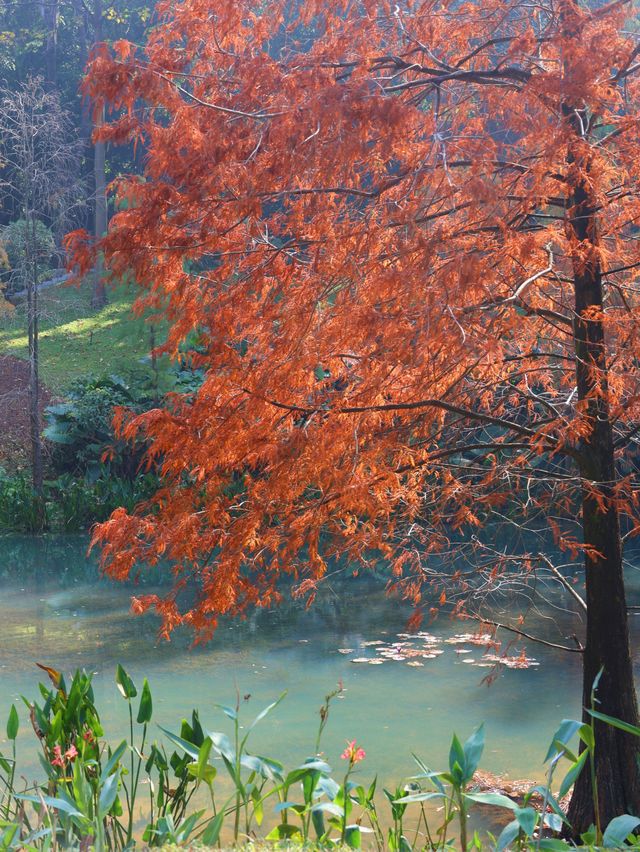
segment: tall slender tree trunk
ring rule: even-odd
[[[610,406],[603,312],[602,272],[598,252],[598,218],[587,184],[590,162],[587,143],[581,140],[579,111],[566,107],[565,117],[573,128],[576,142],[569,154],[569,171],[575,181],[568,198],[568,229],[570,238],[576,247],[573,259],[575,299],[574,339],[576,359],[577,396],[591,429],[581,446],[582,516],[585,550],[587,621],[583,671],[583,704],[585,721],[592,720],[588,713],[594,680],[602,672],[596,695],[597,710],[635,725],[639,723],[638,710],[630,650],[618,510],[615,497],[616,469]],[[595,769],[599,814],[596,815],[590,773],[586,767],[576,782],[567,817],[575,834],[585,831],[593,823],[604,828],[612,818],[623,813],[640,814],[640,740],[606,724],[596,722]]]
[[[102,141],[94,141],[94,235],[98,240],[106,233],[108,221],[108,212],[105,169],[106,163],[106,144]],[[98,259],[94,273],[94,277],[92,297],[92,306],[97,309],[103,307],[107,301],[104,279],[104,269],[101,259]],[[94,0],[94,35],[96,44],[102,40],[102,0]],[[104,109],[95,122],[94,131],[100,128],[104,122]]]
[[[95,219],[94,232],[96,239],[100,239],[107,231],[107,204],[105,170],[105,143],[97,140],[94,144]],[[103,307],[107,302],[104,278],[104,270],[101,258],[98,258],[94,272],[94,278],[92,298],[92,306],[97,309]],[[100,127],[103,120],[102,115],[96,123],[96,128]]]
[[[32,476],[32,482],[37,501],[41,501],[43,490],[43,470],[40,403],[39,368],[39,325],[38,292],[37,236],[35,216],[27,211],[25,215],[25,244],[27,281],[28,341],[29,363],[29,410]]]
[[[57,80],[57,64],[58,42],[59,14],[59,0],[46,0],[42,5],[42,12],[46,31],[45,48],[45,65],[46,83],[51,88],[55,87]]]

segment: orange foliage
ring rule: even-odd
[[[575,518],[576,459],[593,426],[590,398],[603,397],[616,413],[618,435],[628,432],[640,414],[637,283],[640,156],[636,40],[624,31],[630,4],[616,1],[592,13],[573,0],[550,0],[544,7],[516,1],[407,0],[399,5],[378,0],[270,0],[168,0],[158,5],[158,24],[143,49],[120,43],[94,54],[85,88],[95,105],[112,110],[99,135],[113,144],[133,140],[146,146],[145,177],[120,178],[112,188],[121,203],[99,248],[114,279],[132,274],[140,289],[138,307],[160,311],[170,322],[165,350],[176,358],[194,331],[200,346],[188,357],[207,374],[197,395],[173,396],[169,408],[118,421],[125,434],[145,433],[165,481],[155,498],[132,515],[120,510],[95,533],[108,574],[124,579],[137,564],[171,560],[177,584],[196,582],[196,599],[138,597],[134,609],[157,608],[167,632],[182,622],[207,639],[220,617],[278,601],[277,580],[289,574],[298,593],[314,592],[337,557],[356,567],[376,555],[393,561],[395,586],[419,603],[426,553],[445,550],[454,534],[484,525],[517,494],[524,494],[522,511],[551,513],[564,546],[582,548],[560,519]],[[608,385],[594,364],[591,397],[578,399],[575,392],[574,277],[596,267],[605,274],[606,300],[584,320],[602,320],[607,335]],[[597,227],[582,239],[568,226],[576,186],[585,190]],[[78,232],[68,239],[80,271],[92,268],[94,247]],[[615,492],[619,509],[636,519],[634,482],[627,478]]]

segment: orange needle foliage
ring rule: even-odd
[[[312,593],[334,556],[365,564],[375,553],[389,559],[405,593],[419,601],[425,552],[447,547],[452,530],[481,526],[522,492],[531,511],[575,516],[578,452],[592,430],[588,402],[575,393],[574,271],[596,263],[605,275],[606,301],[590,311],[607,329],[608,386],[595,373],[590,396],[605,396],[620,436],[631,428],[638,414],[638,249],[633,227],[640,214],[636,39],[624,31],[629,4],[617,1],[593,14],[566,0],[544,6],[489,0],[479,3],[306,0],[292,13],[289,2],[274,0],[262,10],[251,0],[187,0],[158,4],[159,23],[143,50],[124,42],[96,52],[85,87],[99,110],[105,103],[113,112],[101,135],[112,144],[134,140],[146,148],[145,177],[118,178],[114,186],[120,208],[98,248],[81,232],[69,236],[74,261],[82,274],[99,248],[113,277],[133,276],[140,290],[138,309],[155,309],[171,323],[165,351],[182,358],[197,334],[198,347],[187,358],[207,374],[197,394],[172,397],[170,408],[118,419],[123,434],[144,433],[165,482],[154,499],[133,516],[120,509],[95,533],[109,574],[126,578],[136,564],[172,560],[178,585],[192,576],[199,587],[196,602],[182,613],[175,596],[138,598],[138,609],[156,606],[168,632],[183,621],[207,638],[221,615],[275,602],[277,580],[286,573]],[[597,237],[580,239],[567,222],[575,182],[585,184],[598,225]],[[634,482],[622,475],[615,489],[616,506],[636,523]],[[558,523],[556,534],[574,549],[582,545]]]
[[[94,55],[85,88],[98,109],[112,110],[99,135],[110,143],[136,142],[146,150],[144,177],[119,178],[114,186],[120,209],[97,247],[82,232],[69,235],[69,246],[79,275],[91,270],[97,250],[114,279],[132,276],[140,289],[138,308],[156,311],[170,322],[165,351],[205,371],[198,393],[172,396],[169,406],[133,418],[121,412],[117,423],[125,436],[144,435],[164,481],[156,496],[132,515],[120,509],[95,532],[109,575],[126,579],[137,564],[171,560],[177,583],[171,595],[138,597],[135,609],[157,608],[166,635],[181,622],[209,638],[221,616],[276,602],[281,577],[292,577],[294,591],[312,597],[333,559],[356,567],[380,556],[390,562],[396,588],[419,603],[426,580],[437,578],[436,600],[455,602],[427,554],[447,554],[450,543],[510,512],[515,529],[533,530],[541,517],[564,548],[584,554],[588,616],[584,662],[584,702],[601,668],[600,709],[638,724],[627,631],[619,522],[632,534],[640,531],[632,448],[640,428],[639,319],[640,48],[626,0],[606,3],[430,0],[269,0],[185,0],[158,4],[158,24],[143,49],[123,41]],[[596,821],[640,804],[636,744],[599,726],[596,775],[607,786]],[[482,581],[493,588],[514,559],[526,570],[535,559],[516,532],[516,546],[489,559]],[[582,773],[571,816],[578,831],[594,818],[589,775]],[[469,570],[453,574],[464,594],[477,587]],[[188,584],[196,596],[177,594]]]

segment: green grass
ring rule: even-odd
[[[40,295],[41,314],[40,335],[40,367],[42,382],[54,392],[64,392],[72,380],[82,375],[113,373],[137,367],[140,359],[150,353],[150,326],[143,318],[135,317],[131,310],[133,294],[125,288],[109,291],[107,306],[96,312],[91,306],[91,286],[87,283],[79,288],[61,285],[43,290]],[[0,316],[0,354],[7,354],[26,359],[28,355],[25,304],[19,304],[10,316]]]

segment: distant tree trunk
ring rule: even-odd
[[[591,428],[590,434],[582,441],[580,466],[585,557],[587,620],[583,673],[583,702],[585,722],[590,720],[588,712],[594,680],[602,669],[597,695],[597,710],[635,725],[639,724],[638,710],[630,652],[619,521],[615,495],[616,472],[604,332],[602,272],[597,251],[599,238],[596,205],[591,199],[586,181],[589,165],[579,140],[569,158],[570,172],[579,175],[568,199],[568,226],[572,239],[579,243],[584,252],[573,256],[575,300],[574,338],[578,398],[582,403]],[[576,836],[595,823],[604,828],[612,818],[623,813],[640,814],[640,740],[608,725],[596,723],[595,763],[599,814],[595,813],[590,773],[586,767],[576,782],[568,813],[568,819]],[[578,140],[580,135],[578,111],[567,108],[564,115],[572,125]]]
[[[105,166],[106,160],[106,144],[102,141],[94,141],[94,188],[95,192],[94,205],[94,236],[99,239],[107,232],[108,215]],[[101,260],[98,259],[94,273],[92,300],[92,306],[96,309],[103,307],[107,301],[104,280],[104,270]],[[102,0],[94,0],[94,27],[95,43],[99,43],[102,39]],[[95,123],[94,131],[100,128],[104,122],[104,111],[102,111]]]
[[[36,221],[34,212],[25,210],[25,238],[28,327],[29,377],[29,415],[33,489],[38,499],[41,499],[43,490],[42,429],[40,410],[39,363],[39,338],[38,275]]]
[[[101,238],[107,230],[107,207],[105,165],[105,143],[97,140],[94,144],[94,170],[95,192],[95,223],[94,232],[97,239]],[[92,300],[92,306],[97,309],[102,307],[107,303],[104,279],[104,271],[102,261],[98,259],[94,273],[94,278]],[[102,115],[96,124],[97,129],[102,125]]]
[[[59,0],[44,0],[41,5],[41,10],[46,32],[45,43],[45,68],[46,82],[49,87],[54,87],[57,82],[57,54],[59,19]]]

